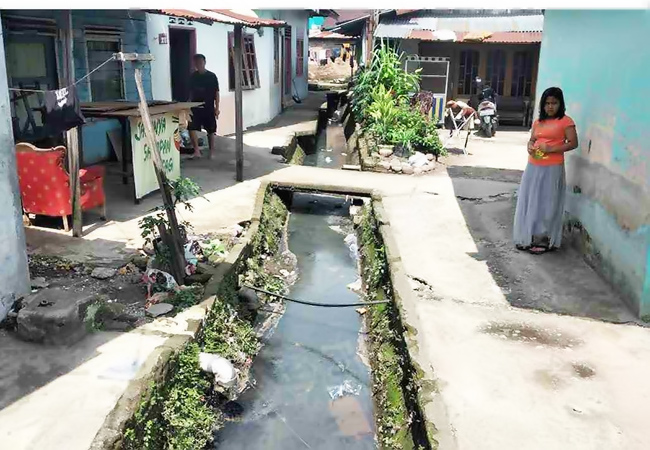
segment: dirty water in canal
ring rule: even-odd
[[[253,365],[252,372],[256,385],[245,392],[239,400],[243,412],[236,421],[230,422],[215,435],[215,448],[221,450],[280,449],[375,449],[373,410],[370,383],[370,370],[361,359],[364,352],[362,322],[354,307],[326,308],[287,303],[286,311],[273,334],[269,337]],[[350,202],[344,197],[294,193],[288,228],[289,249],[298,257],[299,280],[291,287],[290,298],[326,303],[352,303],[360,301],[360,297],[347,287],[359,279],[352,224],[349,216]]]

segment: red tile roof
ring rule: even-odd
[[[232,10],[224,9],[210,9],[209,11],[215,12],[229,17],[238,20],[248,23],[251,26],[282,26],[286,24],[285,22],[279,20],[259,18],[257,17],[248,16],[233,12]]]
[[[180,9],[161,9],[157,10],[148,10],[151,12],[170,16],[186,18],[187,19],[211,23],[215,22],[233,25],[242,25],[255,28],[267,26],[272,27],[280,27],[285,25],[286,23],[282,21],[270,19],[266,19],[244,15],[228,10],[204,10],[196,11]]]

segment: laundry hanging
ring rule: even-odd
[[[48,135],[53,136],[84,124],[85,119],[82,113],[75,85],[54,91],[46,91],[44,95],[45,97],[45,116],[44,124]]]

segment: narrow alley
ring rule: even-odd
[[[0,450],[237,450],[241,449],[522,450],[650,450],[650,265],[647,109],[628,99],[648,97],[647,69],[650,51],[639,44],[650,30],[650,15],[631,11],[405,9],[135,10],[1,11],[0,60],[7,60],[0,109],[12,114],[0,128],[0,181],[7,196],[0,234],[8,242],[0,257],[8,269],[0,278]],[[74,98],[93,119],[40,141],[46,122],[27,96],[64,87],[54,80],[75,79],[76,72],[89,75]],[[57,168],[67,207],[54,216],[28,210],[27,197],[50,204],[50,168]],[[207,101],[195,102],[187,76],[205,75],[208,66],[218,80]],[[613,82],[614,71],[602,70],[602,61],[633,50],[642,53]],[[514,245],[521,211],[534,222],[527,245]],[[42,46],[49,59],[40,77],[30,52]],[[79,198],[101,191],[101,201],[81,214]],[[196,110],[209,105],[207,123],[195,123]],[[112,76],[122,84],[113,92],[107,87]],[[137,171],[136,158],[146,161],[147,171]],[[216,145],[209,158],[211,133]],[[140,197],[137,184],[149,191]]]

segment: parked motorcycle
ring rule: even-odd
[[[487,100],[483,100],[478,107],[478,113],[480,122],[479,131],[486,137],[492,138],[496,133],[496,129],[498,126],[498,119],[496,105],[494,102]]]

